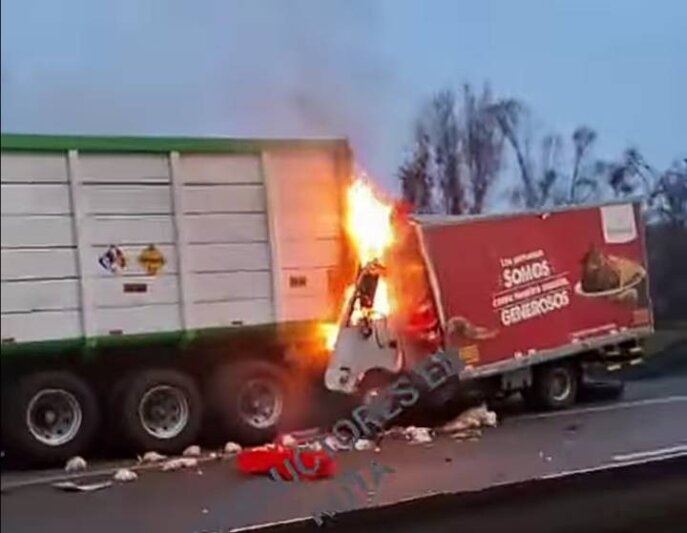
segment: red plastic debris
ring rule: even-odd
[[[296,449],[275,445],[247,449],[239,453],[237,459],[237,467],[240,472],[247,475],[266,475],[274,467],[282,480],[292,481],[293,472],[296,472],[299,479],[306,480],[312,480],[334,476],[336,472],[336,462],[323,451],[305,450],[298,450],[301,467],[296,459]]]

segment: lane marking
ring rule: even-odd
[[[621,462],[611,463],[606,463],[597,466],[575,470],[563,471],[544,475],[539,477],[538,479],[552,479],[575,475],[607,470],[612,470],[618,468],[655,462],[659,462],[664,460],[681,458],[682,457],[687,457],[687,452],[678,452],[659,456],[655,456],[634,460],[629,460]]]
[[[665,448],[651,450],[632,453],[615,455],[611,458],[615,461],[625,461],[637,459],[667,455],[672,455],[676,453],[687,453],[687,444],[683,445],[679,445]]]
[[[547,413],[538,413],[513,417],[512,420],[519,420],[542,419],[596,412],[600,412],[652,405],[656,405],[683,402],[687,402],[687,395],[672,396],[623,402],[599,406],[587,407],[566,410]]]
[[[575,470],[563,471],[523,480],[513,480],[496,483],[487,487],[463,491],[466,494],[485,491],[495,488],[501,488],[525,482],[537,480],[547,480],[606,470],[611,470],[624,467],[655,462],[683,457],[687,457],[687,452],[678,451],[659,456],[652,456],[637,460],[613,463],[607,463],[593,467]],[[295,523],[306,523],[312,520],[312,516],[307,516],[265,523],[233,528],[229,529],[227,533],[240,533],[260,530],[264,528]],[[446,495],[450,496],[459,494],[461,492],[447,491],[430,491],[429,493],[418,496],[410,496],[391,503],[384,503],[377,506],[377,508],[389,508],[401,504],[421,500],[428,497]],[[351,509],[341,512],[364,510],[360,509]],[[681,448],[677,446],[673,448]]]

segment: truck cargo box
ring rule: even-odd
[[[476,374],[498,372],[507,368],[558,357],[649,333],[652,329],[652,315],[649,297],[644,231],[639,204],[624,203],[590,207],[570,208],[542,213],[466,218],[428,216],[416,218],[418,233],[447,347],[459,347],[462,356]]]
[[[71,339],[93,339],[120,335],[181,333],[210,328],[259,325],[320,319],[339,303],[333,279],[345,253],[341,222],[341,190],[349,176],[350,156],[346,141],[279,141],[259,140],[61,137],[2,135],[2,351],[27,343]]]

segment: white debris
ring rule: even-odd
[[[157,463],[165,460],[167,457],[155,451],[148,451],[141,457],[139,457],[139,463]]]
[[[484,403],[481,406],[469,409],[463,412],[451,421],[438,428],[440,432],[453,434],[485,427],[495,427],[497,424],[497,417],[495,412],[488,410]]]
[[[62,482],[59,482],[52,485],[55,488],[66,491],[71,492],[92,492],[106,488],[108,488],[113,485],[111,481],[97,483],[85,484],[78,484],[74,482],[70,481],[66,481]]]
[[[208,459],[212,460],[216,460],[220,457],[218,453],[213,451],[208,454]]]
[[[289,434],[284,434],[286,435],[281,436],[280,441],[281,444],[286,447],[297,447],[298,443],[298,442],[293,436]]]
[[[198,461],[196,458],[180,457],[182,458],[177,458],[166,461],[162,466],[162,471],[174,471],[186,468],[192,468],[198,466]]]
[[[199,446],[195,445],[191,445],[186,448],[181,454],[185,457],[199,457],[201,454],[201,449]]]
[[[66,464],[64,470],[69,473],[70,472],[76,472],[85,470],[87,467],[87,463],[83,457],[76,456],[69,459]]]
[[[224,449],[224,453],[227,454],[234,454],[239,453],[242,449],[242,448],[239,444],[230,441],[225,444]]]
[[[473,440],[481,438],[482,433],[481,429],[476,429],[472,428],[468,429],[451,433],[450,437],[455,440]]]
[[[320,442],[318,441],[314,441],[312,442],[306,442],[299,444],[298,448],[303,449],[309,451],[320,451],[322,450],[322,446]]]
[[[137,473],[129,469],[122,468],[117,470],[113,476],[113,480],[121,482],[128,482],[135,481],[138,477]]]
[[[429,443],[433,441],[430,428],[424,427],[420,427],[410,426],[405,429],[405,435],[408,440],[413,444],[420,444]]]
[[[375,446],[374,442],[367,439],[359,439],[354,443],[354,448],[358,451],[370,450],[375,448]]]
[[[331,449],[337,451],[345,451],[350,449],[347,443],[343,443],[333,435],[328,435],[325,439],[326,445]]]

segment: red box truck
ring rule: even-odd
[[[543,407],[556,408],[573,404],[582,378],[593,369],[612,370],[642,361],[639,340],[653,331],[641,206],[634,202],[560,209],[546,212],[471,217],[429,216],[410,217],[395,224],[393,245],[380,264],[363,267],[351,300],[341,316],[339,334],[325,377],[327,389],[348,393],[367,392],[437,350],[457,349],[465,365],[460,375],[461,383],[479,384],[483,390],[499,393],[521,391],[525,397]],[[375,299],[373,293],[382,277],[389,284],[392,304],[388,317],[370,312],[361,319],[357,311]]]

